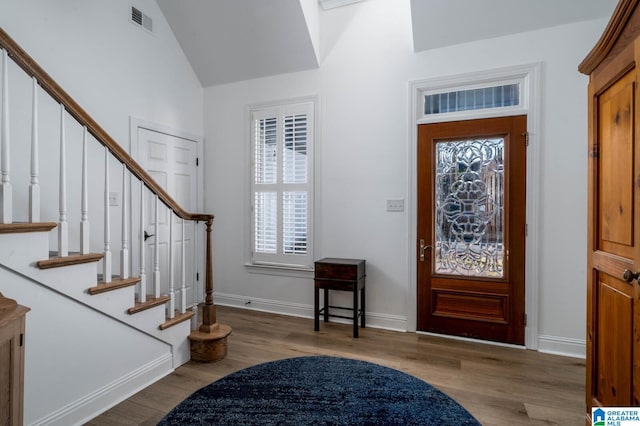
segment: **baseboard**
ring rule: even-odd
[[[538,352],[560,355],[576,358],[586,359],[586,340],[568,338],[546,335],[540,335],[538,338]]]
[[[313,319],[313,305],[290,303],[275,300],[265,299],[215,292],[214,295],[215,304],[220,305],[272,313],[299,317]],[[366,326],[368,327],[407,332],[407,318],[404,317],[366,311]],[[337,318],[331,318],[330,321],[334,322],[350,324],[349,320]]]
[[[102,413],[167,375],[173,371],[171,354],[167,353],[141,367],[74,402],[30,424],[33,425],[82,425]]]

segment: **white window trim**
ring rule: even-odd
[[[415,244],[417,237],[417,189],[417,129],[420,124],[527,114],[527,127],[529,142],[527,153],[526,192],[526,221],[528,228],[528,235],[526,241],[526,254],[525,279],[526,283],[525,310],[527,317],[527,324],[525,328],[525,347],[534,350],[538,349],[539,293],[539,264],[538,245],[539,222],[538,217],[539,195],[539,163],[541,139],[540,120],[540,83],[541,63],[535,63],[471,73],[409,82],[409,143],[407,168],[409,172],[409,209],[410,215],[407,232],[409,245],[408,274],[410,278],[407,311],[408,331],[415,331],[417,322],[417,262]],[[423,104],[425,94],[453,91],[457,89],[489,86],[507,83],[521,80],[521,98],[519,107],[492,108],[430,115],[425,115]]]
[[[247,167],[247,173],[245,173],[245,186],[246,190],[245,205],[245,266],[248,272],[253,273],[304,278],[312,277],[314,268],[313,263],[316,243],[315,239],[316,193],[316,178],[317,174],[316,155],[318,150],[319,130],[319,100],[317,96],[309,96],[265,102],[245,105],[245,163]],[[253,199],[252,181],[253,175],[253,161],[252,112],[264,109],[279,107],[287,108],[289,105],[307,103],[311,104],[313,128],[311,133],[312,137],[311,147],[308,152],[309,156],[309,164],[310,196],[308,200],[309,219],[308,217],[309,262],[307,265],[270,262],[254,262],[252,254],[253,246],[253,213],[252,209]]]
[[[489,71],[435,79],[431,80],[424,80],[412,83],[416,92],[415,96],[414,111],[412,117],[416,117],[416,124],[422,124],[508,116],[523,115],[529,114],[531,102],[532,82],[533,75],[526,69],[509,68],[494,71]],[[424,114],[424,96],[461,90],[468,90],[516,83],[520,85],[520,101],[518,105],[503,107],[499,107],[432,114]]]

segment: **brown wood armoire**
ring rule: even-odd
[[[640,406],[640,275],[640,116],[638,83],[640,78],[640,0],[620,0],[607,27],[597,44],[579,66],[579,72],[589,75],[588,98],[588,221],[586,409],[586,423],[591,425],[591,408],[598,406]]]

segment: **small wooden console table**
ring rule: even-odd
[[[314,280],[315,284],[314,311],[314,330],[319,332],[319,317],[322,312],[324,318],[324,322],[328,322],[328,317],[337,317],[353,320],[353,337],[358,339],[358,317],[360,317],[360,326],[365,329],[365,260],[359,259],[325,258],[315,262],[315,273]],[[349,308],[336,306],[329,306],[329,290],[349,291],[353,293],[353,307]],[[352,316],[339,315],[330,313],[330,309],[340,309],[352,311]],[[319,295],[320,289],[324,289],[324,305],[321,310],[319,306]],[[360,291],[360,304],[358,300],[358,291]]]

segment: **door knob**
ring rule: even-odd
[[[630,283],[635,280],[636,280],[640,277],[640,273],[635,273],[627,269],[625,269],[623,273],[623,278],[626,282]]]
[[[145,241],[150,238],[154,236],[156,234],[148,234],[146,230],[145,229],[143,236],[144,234],[144,241]]]

